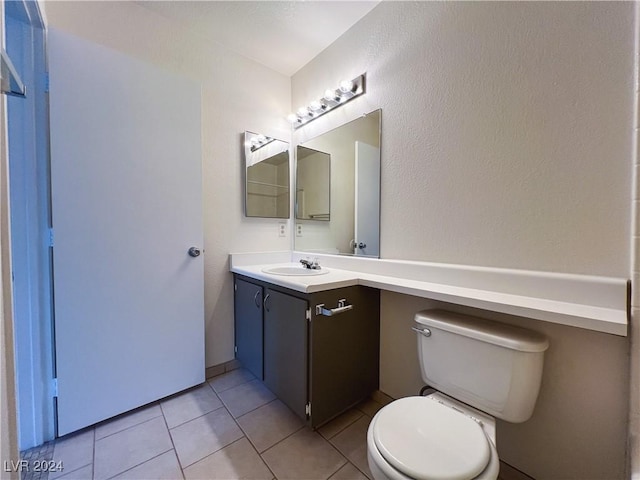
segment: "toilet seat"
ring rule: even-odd
[[[393,402],[378,412],[371,424],[371,432],[373,443],[385,462],[399,473],[412,479],[468,479],[477,477],[484,471],[494,456],[495,449],[483,430],[481,422],[472,416],[430,397],[407,397]]]

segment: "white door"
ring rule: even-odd
[[[192,257],[187,254],[190,247],[203,245],[201,184],[200,88],[197,83],[101,46],[52,29],[49,34],[51,161],[52,203],[54,243],[55,348],[58,385],[58,435],[64,435],[204,381],[203,256]]]
[[[370,145],[356,140],[355,145],[355,242],[354,251],[355,255],[380,256],[379,239],[380,205],[380,149]]]

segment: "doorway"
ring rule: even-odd
[[[11,240],[11,267],[14,314],[14,344],[16,368],[16,385],[18,417],[18,440],[20,451],[38,445],[55,437],[55,421],[52,377],[54,379],[51,262],[51,252],[48,235],[50,222],[48,112],[47,76],[45,42],[45,26],[37,1],[21,1],[3,2],[5,25],[6,49],[26,87],[26,97],[7,97],[7,118],[10,220]]]

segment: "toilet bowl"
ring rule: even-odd
[[[511,423],[521,423],[531,418],[540,388],[544,353],[549,345],[547,338],[539,333],[514,326],[440,310],[426,310],[415,314],[416,325],[411,328],[417,333],[419,361],[423,380],[436,392],[425,396],[405,397],[386,405],[372,418],[367,435],[368,463],[375,480],[496,480],[499,470],[499,460],[496,447],[495,417]]]
[[[408,397],[395,401],[381,409],[372,420],[367,433],[368,463],[375,480],[424,480],[429,479],[470,480],[496,480],[499,470],[499,460],[495,444],[495,420],[491,417],[438,392],[424,397]]]

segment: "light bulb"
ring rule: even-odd
[[[343,93],[347,93],[352,91],[353,87],[353,82],[348,80],[344,80],[340,82],[339,87],[340,91]]]
[[[335,90],[329,89],[327,89],[324,94],[324,99],[328,100],[329,101],[335,101],[336,97],[336,93]]]
[[[310,109],[315,112],[316,112],[322,109],[323,106],[321,102],[316,100],[317,101],[312,101],[310,104]]]
[[[308,108],[304,107],[300,107],[297,111],[298,116],[299,116],[303,118],[309,115],[309,111]]]
[[[287,121],[292,124],[296,123],[298,121],[298,117],[296,114],[292,113],[287,116]]]
[[[258,137],[256,139],[259,144],[261,144],[265,142],[267,140],[265,136],[263,135],[258,135]]]

